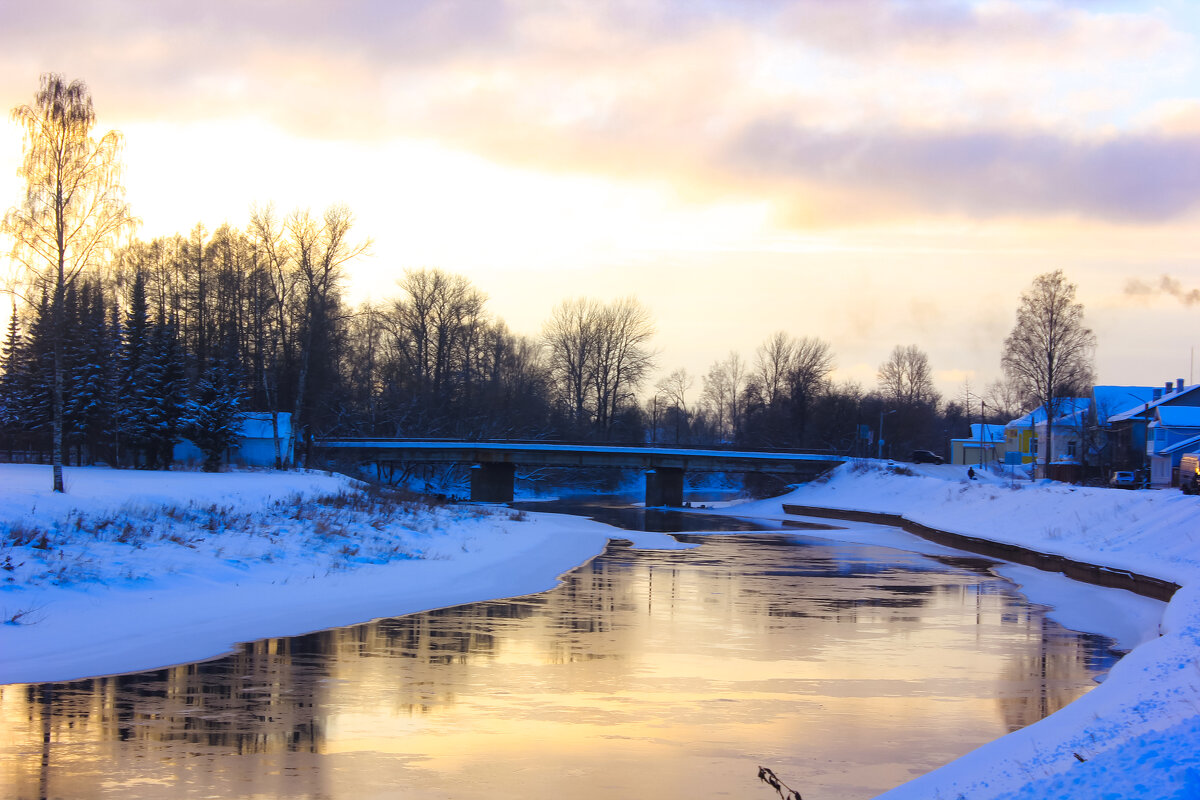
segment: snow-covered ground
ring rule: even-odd
[[[1051,717],[983,747],[938,770],[881,795],[879,800],[999,799],[1046,800],[1053,798],[1200,798],[1200,497],[1183,496],[1178,490],[1134,491],[1023,482],[982,473],[977,480],[967,480],[965,467],[908,465],[896,471],[879,462],[863,462],[838,468],[830,480],[804,485],[785,497],[731,506],[718,513],[783,518],[781,503],[899,514],[936,529],[997,540],[1172,581],[1181,584],[1156,630],[1143,631],[1142,641],[1114,667],[1104,683]],[[1035,569],[1012,567],[1000,570],[1019,583],[1044,581]],[[1036,584],[1025,590],[1041,602],[1055,602],[1055,588]]]
[[[321,473],[238,472],[218,474],[67,468],[65,495],[50,493],[50,467],[0,464],[0,623],[0,663],[0,683],[60,680],[140,670],[210,658],[230,651],[238,642],[296,634],[470,602],[527,594],[553,588],[559,576],[602,552],[614,529],[583,519],[542,514],[531,515],[500,508],[377,502],[351,489],[350,479]],[[620,532],[637,546],[684,547],[666,534]]]
[[[54,680],[151,668],[220,655],[239,641],[292,634],[473,601],[525,594],[551,588],[559,575],[597,555],[613,534],[647,547],[684,547],[668,535],[619,531],[582,519],[474,506],[430,506],[357,492],[347,478],[323,474],[151,472],[67,469],[67,496],[49,493],[49,467],[0,464],[0,623],[0,665],[0,683]],[[1120,640],[1133,649],[1097,688],[1058,713],[882,796],[886,798],[1200,798],[1200,502],[1171,491],[1141,492],[1018,483],[985,474],[969,482],[962,467],[913,467],[917,475],[898,474],[877,461],[840,467],[830,480],[803,486],[784,498],[733,505],[712,513],[783,519],[781,503],[898,513],[932,527],[1009,542],[1174,581],[1183,586],[1159,621],[1162,605],[1129,597],[1118,603],[1127,624]],[[1027,567],[1002,568],[1036,601],[1059,604],[1059,618],[1079,611],[1064,580],[1052,580]],[[891,528],[859,524],[827,535],[917,549],[919,540]],[[1082,616],[1111,613],[1092,604]]]

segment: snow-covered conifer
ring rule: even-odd
[[[73,339],[72,353],[69,357],[73,365],[70,381],[71,389],[67,402],[66,418],[70,420],[72,433],[86,450],[88,463],[93,463],[105,449],[105,436],[108,431],[112,414],[110,384],[114,367],[114,350],[103,290],[98,283],[88,282],[82,286],[79,296],[77,326],[78,333]]]
[[[244,398],[239,361],[234,338],[227,335],[219,353],[209,361],[202,370],[187,408],[184,424],[184,433],[205,455],[203,470],[211,472],[218,471],[228,448],[235,443],[240,433]]]
[[[143,391],[147,412],[146,442],[147,459],[151,466],[169,468],[173,455],[174,446],[180,437],[187,398],[187,385],[182,354],[175,319],[157,321],[151,329]]]
[[[20,326],[15,299],[4,341],[0,345],[0,433],[4,438],[6,447],[10,452],[10,461],[13,444],[13,437],[19,428],[21,423],[18,393],[19,385],[17,379],[18,359],[21,342]]]
[[[145,291],[145,276],[140,271],[135,277],[131,292],[129,306],[121,333],[120,372],[118,383],[118,403],[114,411],[119,462],[139,465],[149,442],[151,403],[147,395],[147,374],[150,363],[149,319]]]

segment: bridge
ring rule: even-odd
[[[744,451],[636,446],[389,439],[330,439],[314,439],[314,447],[338,459],[379,464],[403,462],[463,464],[471,466],[471,500],[483,502],[512,502],[516,467],[601,467],[641,469],[646,477],[646,507],[681,506],[685,472],[767,472],[792,474],[801,479],[809,479],[845,461],[847,457],[825,454]]]

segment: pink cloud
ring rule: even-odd
[[[761,121],[747,126],[724,153],[730,169],[777,180],[786,178],[870,194],[878,192],[898,198],[904,205],[927,211],[959,213],[979,217],[1063,214],[1125,222],[1150,222],[1175,218],[1195,208],[1200,200],[1200,139],[1137,133],[1082,139],[1046,132],[1022,132],[999,129],[952,131],[888,130],[829,132],[806,128],[783,121]]]

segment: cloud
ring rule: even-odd
[[[985,57],[1011,57],[1016,51],[1027,57],[1049,59],[1061,68],[1064,60],[1093,59],[1096,52],[1104,52],[1108,58],[1148,55],[1172,43],[1183,44],[1167,23],[1153,14],[1120,12],[1115,4],[1096,0],[1026,3],[1001,0],[862,0],[759,0],[752,2],[729,0],[713,4],[725,14],[750,18],[760,27],[768,26],[792,42],[857,59],[865,56],[875,60],[900,55],[910,58]]]
[[[1084,63],[1102,81],[1127,59],[1162,45],[1174,35],[1159,17],[1117,14],[1074,3],[939,0],[617,0],[612,3],[454,0],[266,1],[154,2],[44,0],[36,5],[11,3],[0,12],[0,96],[28,102],[43,69],[85,78],[93,89],[102,126],[112,119],[186,121],[249,117],[307,138],[372,141],[406,138],[438,142],[494,161],[549,172],[571,172],[665,184],[687,198],[752,199],[779,205],[793,218],[877,218],[927,212],[983,217],[1064,214],[1134,223],[1174,218],[1196,201],[1197,147],[1180,134],[1067,131],[1044,119],[1024,120],[1018,131],[1009,115],[1069,106],[1053,76],[1061,62]]]
[[[751,123],[731,143],[724,157],[730,168],[772,177],[887,194],[914,210],[951,213],[980,217],[1062,214],[1122,222],[1152,222],[1176,218],[1195,208],[1200,200],[1200,141],[1192,137],[1169,137],[1146,132],[1080,139],[1050,132],[1022,132],[1003,129],[981,129],[954,131],[898,129],[830,132],[775,119]]]
[[[1186,289],[1178,279],[1168,275],[1163,275],[1154,283],[1149,283],[1140,279],[1132,279],[1127,282],[1124,292],[1127,296],[1137,298],[1151,298],[1163,295],[1175,298],[1185,306],[1189,307],[1200,304],[1200,288]]]

